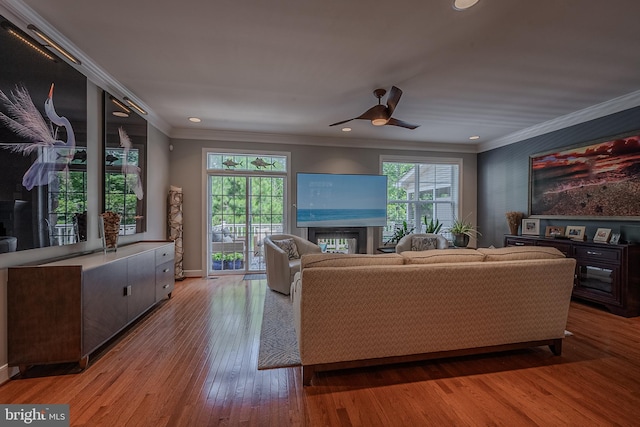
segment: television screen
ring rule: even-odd
[[[353,226],[358,227],[386,225],[387,187],[387,175],[379,175],[333,174],[297,173],[297,227],[338,227]]]

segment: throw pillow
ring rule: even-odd
[[[299,259],[300,257],[297,247],[293,239],[283,239],[281,240],[272,240],[272,242],[286,253],[289,259]]]
[[[411,251],[421,251],[435,249],[437,248],[437,237],[421,237],[413,236],[411,240]]]

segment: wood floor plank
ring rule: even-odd
[[[214,279],[191,278],[177,283],[171,299],[163,302],[93,355],[88,369],[80,373],[74,364],[33,367],[24,378],[17,377],[0,386],[0,403],[70,403],[72,426],[296,426],[463,426],[636,425],[640,415],[640,318],[626,319],[580,302],[572,302],[567,327],[573,334],[564,340],[562,357],[553,356],[547,347],[388,366],[319,373],[311,387],[303,387],[300,367],[257,371],[259,339],[266,285],[266,280],[243,281],[242,276],[224,276]]]

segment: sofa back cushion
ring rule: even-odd
[[[491,248],[479,248],[477,251],[485,255],[485,261],[499,261],[518,260],[541,259],[548,259],[565,258],[565,255],[557,249],[552,247],[530,246],[519,246],[517,247]]]
[[[401,256],[404,258],[405,264],[428,264],[445,263],[468,262],[483,262],[485,255],[473,249],[461,248],[463,249],[443,249],[435,251],[418,251],[420,252],[408,251],[402,252]]]
[[[367,254],[349,254],[327,253],[319,254],[306,254],[302,256],[302,269],[313,267],[344,267],[355,266],[378,265],[401,265],[404,263],[402,255],[396,254],[383,254],[379,255]]]

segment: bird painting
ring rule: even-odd
[[[132,147],[132,143],[130,138],[123,127],[119,127],[118,132],[120,141],[120,145],[123,149],[122,164],[122,172],[128,185],[133,191],[138,199],[139,200],[143,200],[144,194],[141,178],[141,170],[136,164],[129,164],[129,152]]]
[[[0,90],[0,103],[3,104],[8,114],[0,112],[0,122],[17,135],[17,136],[29,142],[2,143],[1,147],[26,156],[37,152],[37,158],[23,176],[22,184],[28,191],[37,186],[48,185],[55,177],[57,172],[63,171],[68,172],[69,163],[73,160],[75,153],[75,135],[70,121],[65,117],[59,116],[55,109],[53,100],[54,84],[52,83],[48,96],[44,103],[44,112],[50,123],[48,123],[35,106],[27,88],[19,84],[8,95]],[[58,133],[62,126],[66,132],[66,141],[58,140]]]

